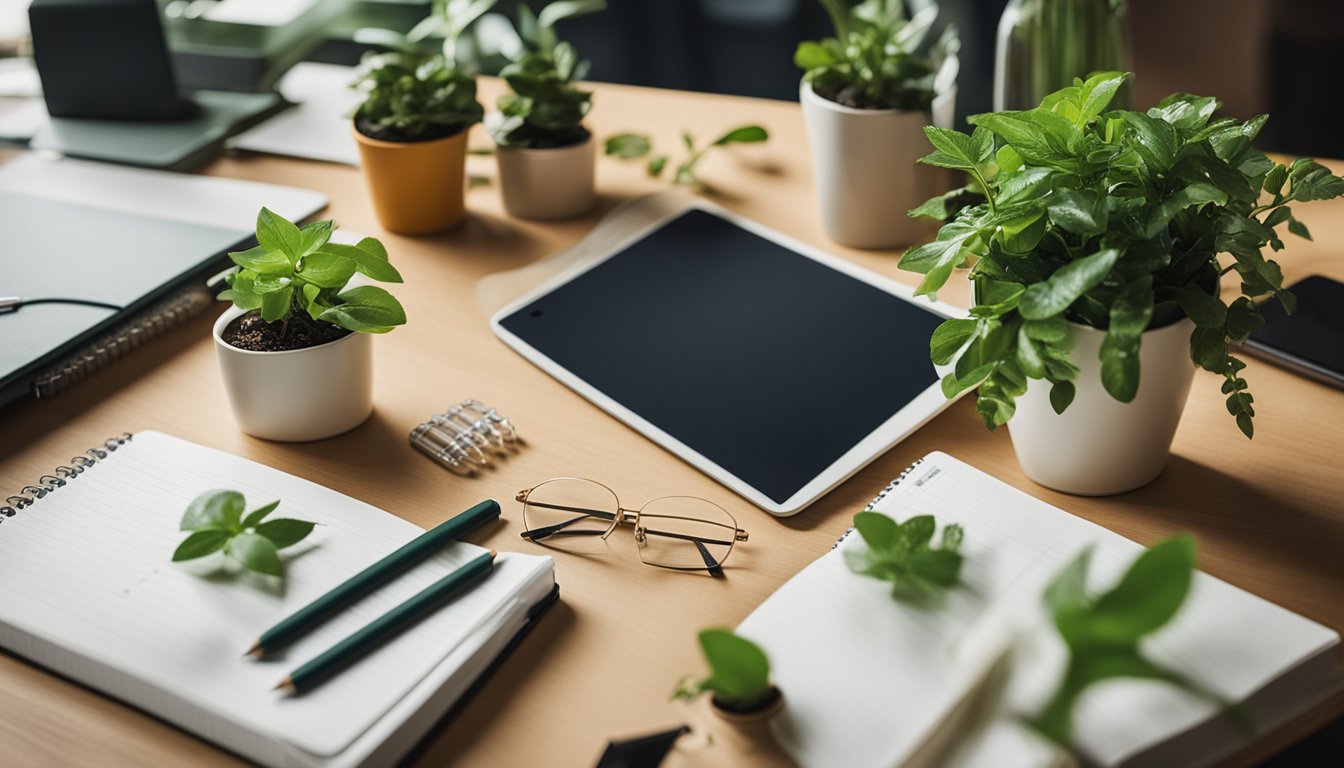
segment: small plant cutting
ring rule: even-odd
[[[1068,661],[1058,688],[1044,707],[1030,722],[1043,734],[1061,745],[1068,745],[1073,707],[1081,694],[1095,683],[1114,678],[1140,678],[1170,682],[1206,696],[1178,673],[1159,666],[1145,657],[1140,646],[1143,640],[1170,622],[1186,601],[1193,577],[1196,557],[1195,541],[1190,535],[1179,535],[1154,545],[1137,558],[1112,588],[1102,594],[1090,594],[1086,583],[1092,549],[1084,550],[1051,581],[1043,596],[1056,628],[1068,649]]]
[[[885,515],[875,512],[860,512],[854,516],[854,526],[867,546],[846,548],[843,553],[847,566],[856,573],[891,582],[893,597],[904,600],[925,601],[956,585],[959,579],[963,558],[959,551],[964,535],[962,527],[956,524],[945,525],[937,544],[933,544],[937,523],[932,515],[916,515],[900,523]]]
[[[300,227],[264,207],[256,219],[257,247],[229,254],[238,269],[227,277],[228,287],[219,297],[234,304],[215,322],[214,333],[217,353],[233,412],[244,431],[259,437],[281,440],[312,440],[341,433],[361,424],[372,411],[372,338],[406,322],[404,307],[385,289],[372,285],[346,286],[357,273],[372,281],[403,282],[381,242],[365,237],[353,245],[330,242],[335,223],[320,220]]]
[[[173,562],[193,560],[220,552],[242,568],[264,574],[283,578],[284,572],[278,551],[296,544],[308,536],[316,525],[312,522],[289,518],[266,519],[281,503],[277,500],[244,514],[246,507],[245,497],[239,491],[220,489],[205,492],[195,498],[185,510],[179,529],[192,532],[177,548],[172,557]]]
[[[390,32],[386,41],[394,50],[367,54],[361,74],[353,85],[365,95],[353,116],[353,131],[360,148],[361,164],[380,223],[390,231],[406,234],[423,234],[447,229],[461,221],[464,215],[466,129],[483,119],[484,109],[477,100],[475,75],[458,67],[455,57],[456,42],[469,25],[493,5],[493,0],[434,0],[429,16],[402,38]],[[428,50],[428,44],[442,39],[442,50]]]
[[[676,166],[673,178],[675,184],[689,187],[696,190],[704,189],[704,185],[696,174],[696,167],[707,152],[713,148],[739,144],[759,143],[768,140],[769,134],[765,128],[755,125],[746,125],[729,130],[707,145],[697,147],[693,135],[688,131],[682,131],[681,138],[686,154],[684,159]],[[604,154],[626,160],[643,158],[650,155],[654,146],[648,135],[632,133],[621,133],[610,136],[604,143]],[[649,176],[657,178],[661,176],[670,159],[667,154],[656,154],[648,159],[646,166]]]
[[[904,0],[865,0],[851,7],[847,0],[820,0],[834,27],[835,37],[798,43],[793,62],[803,71],[800,92],[824,230],[830,239],[857,248],[886,248],[908,244],[924,237],[926,228],[922,223],[889,214],[892,206],[910,208],[945,187],[945,175],[930,168],[914,169],[920,130],[930,122],[950,127],[954,105],[959,43],[951,25],[932,46],[925,45],[939,13],[933,0],[911,4],[919,11],[907,18]]]
[[[945,221],[934,241],[905,252],[900,268],[925,275],[917,293],[934,294],[959,266],[968,266],[975,297],[969,318],[946,321],[931,336],[931,357],[937,365],[955,365],[942,381],[947,397],[976,388],[978,411],[990,430],[1012,420],[1016,446],[1023,403],[1033,381],[1048,387],[1052,412],[1062,415],[1091,381],[1080,381],[1080,366],[1115,401],[1128,404],[1139,396],[1141,376],[1174,383],[1162,400],[1182,399],[1190,378],[1164,372],[1174,364],[1142,352],[1149,344],[1161,345],[1163,333],[1185,333],[1189,360],[1222,377],[1227,409],[1247,438],[1253,434],[1254,401],[1228,342],[1242,340],[1263,323],[1260,306],[1278,300],[1291,313],[1295,303],[1278,264],[1264,252],[1284,248],[1279,229],[1310,238],[1292,206],[1344,195],[1344,180],[1309,158],[1278,164],[1251,146],[1267,119],[1212,119],[1219,105],[1216,99],[1176,93],[1148,111],[1107,110],[1112,98],[1131,75],[1113,72],[1096,74],[1050,95],[1036,109],[972,116],[973,134],[931,127],[925,132],[936,150],[922,162],[966,172],[980,201],[951,215],[940,197],[911,212]],[[1147,426],[1157,443],[1130,453],[1165,456],[1176,424]],[[1092,429],[1111,432],[1142,416],[1146,405]],[[1220,294],[1220,278],[1230,272],[1241,278],[1239,292]],[[1104,407],[1093,399],[1080,405],[1086,413]]]
[[[487,119],[485,127],[500,149],[496,154],[504,204],[510,215],[535,219],[557,219],[578,215],[590,208],[594,200],[595,153],[591,133],[582,123],[592,106],[592,93],[575,85],[588,73],[589,62],[580,59],[572,44],[559,40],[554,26],[561,20],[605,9],[605,0],[563,0],[549,4],[535,15],[527,5],[518,6],[517,37],[510,63],[499,73],[510,89],[496,102],[500,112]]]
[[[699,635],[700,646],[711,671],[708,677],[695,681],[688,677],[679,682],[672,698],[693,699],[706,692],[711,692],[713,704],[718,708],[732,714],[771,713],[782,699],[780,692],[771,682],[769,661],[764,652],[752,642],[725,629],[705,629]]]

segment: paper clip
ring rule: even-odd
[[[409,440],[412,446],[446,468],[466,476],[475,476],[480,467],[491,467],[491,454],[501,458],[506,457],[523,443],[512,423],[492,408],[472,398],[452,406],[442,413],[437,413],[411,430]]]

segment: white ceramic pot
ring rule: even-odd
[[[495,152],[504,207],[509,215],[519,218],[539,220],[563,219],[580,215],[592,208],[595,198],[595,141],[591,133],[585,142],[565,147],[537,149],[512,147],[497,147]]]
[[[926,125],[952,127],[956,87],[934,97],[932,112],[853,109],[819,96],[805,80],[799,88],[824,233],[839,244],[860,248],[887,248],[915,243],[933,229],[929,222],[910,218],[905,213],[947,189],[947,175],[939,169],[916,162],[932,150],[923,130]]]
[[[292,442],[316,440],[346,432],[362,424],[373,411],[372,393],[373,359],[371,334],[352,333],[335,341],[309,348],[278,352],[255,352],[232,347],[221,338],[223,330],[244,311],[230,306],[213,325],[213,338],[224,383],[235,419],[243,431],[259,438]]]
[[[1063,492],[1081,495],[1108,495],[1132,490],[1153,481],[1164,469],[1169,455],[1171,443],[1185,406],[1195,370],[1189,354],[1190,337],[1195,325],[1186,317],[1175,323],[1143,333],[1140,349],[1140,381],[1135,400],[1122,404],[1106,392],[1101,382],[1099,352],[1105,332],[1069,323],[1073,349],[1070,359],[1079,369],[1074,402],[1061,414],[1056,414],[1049,401],[1050,382],[1031,379],[1027,393],[1017,399],[1017,410],[1008,427],[1021,468],[1034,482]]]

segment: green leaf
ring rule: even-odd
[[[1197,327],[1192,334],[1191,341],[1191,354],[1192,360],[1206,370],[1217,373],[1222,373],[1226,364],[1228,349],[1224,328],[1213,328]]]
[[[1146,330],[1151,322],[1154,309],[1153,275],[1144,275],[1127,284],[1116,296],[1112,303],[1109,316],[1109,332],[1119,336],[1136,338]]]
[[[949,203],[959,201],[968,194],[968,187],[960,187],[929,199],[918,207],[907,212],[907,216],[911,218],[919,218],[923,217],[943,221],[947,220],[954,209],[949,207]]]
[[[884,550],[891,549],[895,544],[899,535],[900,526],[891,518],[877,512],[861,512],[854,515],[854,526],[859,532],[867,545],[874,550]]]
[[[356,271],[356,262],[331,250],[335,246],[330,244],[322,250],[302,258],[298,274],[304,281],[323,288],[343,288]],[[346,245],[352,251],[358,250]]]
[[[1038,320],[1027,320],[1023,325],[1023,329],[1031,338],[1049,343],[1056,343],[1064,341],[1068,335],[1068,324],[1062,317],[1051,317]]]
[[[945,365],[949,363],[957,352],[969,341],[976,332],[977,321],[969,319],[949,319],[940,324],[934,331],[930,340],[930,355],[933,362],[937,365]]]
[[[1120,114],[1134,132],[1137,151],[1152,171],[1160,173],[1170,170],[1175,160],[1178,141],[1175,128],[1167,122],[1142,113],[1126,111]]]
[[[267,322],[274,322],[288,316],[292,308],[293,288],[287,285],[279,290],[269,292],[262,295],[260,308],[262,319]]]
[[[334,228],[334,222],[330,220],[324,220],[307,224],[300,228],[301,239],[300,244],[300,255],[305,256],[313,252],[328,242]]]
[[[1063,230],[1085,237],[1102,233],[1107,228],[1108,218],[1105,206],[1105,198],[1093,191],[1081,189],[1057,189],[1051,197],[1048,208],[1051,220]]]
[[[794,64],[802,70],[812,70],[834,64],[837,60],[826,46],[814,41],[799,42],[794,54]]]
[[[973,143],[971,137],[958,131],[930,126],[925,126],[925,133],[931,144],[935,147],[936,151],[920,159],[921,163],[959,170],[976,171],[987,158],[979,156],[979,150]]]
[[[912,550],[921,546],[925,546],[931,541],[936,529],[936,524],[932,515],[915,515],[900,524],[899,531],[901,536]]]
[[[384,289],[374,286],[360,286],[343,292],[337,296],[343,303],[324,310],[318,319],[358,332],[383,333],[406,322],[406,316],[401,304]]]
[[[247,515],[242,521],[240,527],[245,530],[256,526],[268,515],[278,507],[280,501],[276,500],[255,510]]]
[[[910,568],[914,576],[940,587],[951,587],[957,584],[961,568],[964,558],[956,552],[945,549],[923,549],[912,554],[910,558]]]
[[[770,693],[769,662],[763,651],[753,643],[724,629],[707,629],[698,634],[703,653],[711,669],[711,674],[702,685],[722,701],[747,708],[764,700]]]
[[[259,213],[256,222],[256,235],[260,246],[271,252],[278,252],[288,257],[292,264],[303,254],[303,236],[298,227],[263,206]]]
[[[1092,639],[1114,644],[1133,643],[1164,625],[1172,619],[1183,603],[1191,585],[1195,563],[1195,544],[1192,536],[1185,534],[1162,541],[1147,550],[1135,560],[1118,584],[1098,599],[1089,620],[1088,633]]]
[[[223,549],[233,535],[230,531],[219,529],[203,529],[194,532],[178,546],[172,557],[172,561],[177,562],[200,558]]]
[[[1163,202],[1153,210],[1145,229],[1145,235],[1150,238],[1158,236],[1178,213],[1190,207],[1196,207],[1211,203],[1219,206],[1227,204],[1228,195],[1222,190],[1211,184],[1203,182],[1197,182],[1189,185]]]
[[[1071,381],[1057,381],[1052,386],[1049,397],[1052,408],[1057,414],[1062,414],[1072,402],[1075,396],[1076,391],[1075,386]]]
[[[353,264],[353,271],[357,271],[381,282],[402,283],[403,279],[398,270],[389,263],[385,252],[380,245],[376,248],[368,248],[336,244],[327,244],[317,254],[344,258]],[[323,285],[323,287],[342,287],[346,284],[343,282],[338,285]]]
[[[371,237],[365,237],[358,241],[355,247],[367,254],[383,261],[389,261],[389,255],[384,245],[378,239]]]
[[[1140,377],[1140,363],[1139,359],[1140,337],[1116,334],[1113,329],[1104,339],[1100,349],[1101,369],[1101,379],[1104,387],[1109,394],[1118,401],[1126,403],[1133,401],[1138,389]]]
[[[256,533],[270,540],[277,549],[283,549],[297,543],[309,535],[316,524],[312,522],[288,518],[280,518],[262,523],[256,526]]]
[[[1032,201],[1043,197],[1054,188],[1058,173],[1050,168],[1030,168],[1009,174],[1000,184],[997,199],[999,205],[1004,206],[1017,202]],[[999,154],[1003,154],[1003,150],[1012,151],[1006,144]]]
[[[1019,302],[1019,310],[1024,318],[1031,320],[1043,320],[1060,314],[1085,293],[1098,285],[1104,280],[1119,257],[1119,252],[1114,249],[1105,249],[1095,254],[1073,261],[1058,269],[1044,282],[1029,286]]]
[[[269,251],[261,245],[241,252],[232,252],[228,254],[232,261],[244,269],[263,275],[285,275],[292,274],[293,264],[283,253]]]
[[[1177,299],[1183,312],[1201,328],[1221,329],[1227,320],[1227,306],[1219,299],[1211,295],[1205,290],[1194,284],[1186,284],[1177,291]]]
[[[205,529],[219,529],[235,532],[240,531],[239,523],[245,507],[245,500],[242,494],[234,490],[219,489],[203,492],[190,502],[180,523],[180,531],[195,531]]]
[[[1233,339],[1239,341],[1246,339],[1249,335],[1260,328],[1265,322],[1259,309],[1248,298],[1244,297],[1239,297],[1227,308],[1226,323],[1227,334]]]
[[[977,234],[977,230],[958,222],[953,222],[941,228],[935,241],[905,251],[897,265],[904,270],[926,274],[916,291],[916,295],[933,294],[946,283],[956,265],[964,261],[963,248],[968,239]]]
[[[1092,75],[1079,88],[1079,114],[1073,121],[1075,125],[1082,127],[1100,114],[1108,107],[1121,86],[1132,76],[1128,73],[1116,72],[1099,72]]]
[[[1282,164],[1276,164],[1266,175],[1263,185],[1263,190],[1272,195],[1279,195],[1288,176],[1288,167]]]
[[[624,159],[633,159],[646,156],[651,150],[652,144],[648,137],[644,135],[629,133],[623,133],[608,137],[604,143],[604,154]]]
[[[276,547],[270,540],[256,533],[243,532],[233,537],[228,544],[228,554],[245,568],[268,575],[283,576],[283,571]]]
[[[647,171],[650,176],[657,177],[661,174],[669,159],[667,155],[657,155],[650,159],[647,165]]]
[[[1016,350],[1016,359],[1026,375],[1032,378],[1038,379],[1043,378],[1046,374],[1045,364],[1035,340],[1029,336],[1024,325],[1019,329]]]
[[[768,133],[764,128],[754,125],[749,125],[736,128],[726,133],[713,142],[713,146],[722,146],[733,143],[753,143],[767,141]]]

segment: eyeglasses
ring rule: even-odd
[[[704,570],[715,576],[722,576],[722,566],[736,542],[748,540],[747,532],[737,527],[735,519],[721,507],[702,498],[677,496],[654,499],[638,509],[623,508],[613,490],[592,480],[577,478],[555,478],[518,493],[515,499],[522,503],[525,528],[521,536],[534,542],[563,549],[583,551],[583,541],[604,540],[619,526],[633,526],[641,560],[648,565],[679,570]]]

